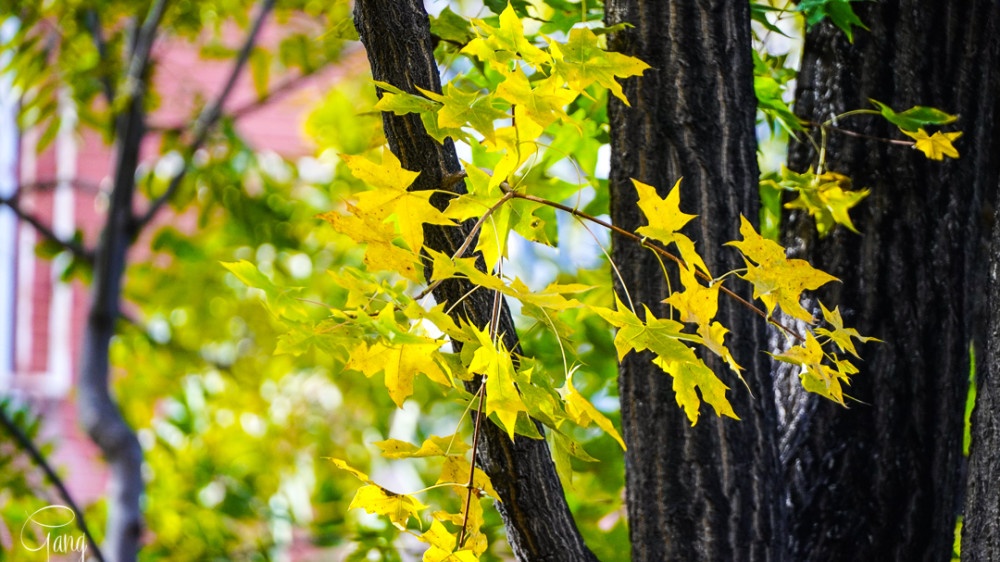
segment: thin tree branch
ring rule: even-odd
[[[814,122],[816,121],[803,120],[803,123],[813,127],[833,131],[848,136],[876,141],[895,145],[912,147],[916,142],[897,139],[886,138],[870,135],[839,127],[831,124]]]
[[[171,199],[179,187],[188,170],[188,162],[193,154],[204,144],[212,127],[216,124],[222,114],[222,110],[246,64],[255,45],[257,37],[265,19],[274,7],[275,0],[263,0],[261,6],[244,43],[238,55],[225,85],[217,98],[204,109],[194,125],[194,138],[188,147],[184,166],[171,180],[165,192],[150,205],[145,214],[134,219],[133,234],[139,231],[151,221],[165,204]]]
[[[155,40],[156,32],[164,13],[166,5],[166,0],[155,0],[136,35],[133,48],[129,58],[125,84],[125,94],[129,99],[140,94],[145,86],[145,77],[150,61],[152,47]]]
[[[104,562],[105,559],[86,523],[83,512],[75,501],[62,480],[30,437],[9,417],[5,407],[0,406],[0,423],[14,439],[22,450],[28,453],[32,460],[45,474],[51,483],[56,489],[68,508],[72,510],[76,517],[77,525],[85,537],[93,552],[93,556],[100,562]]]
[[[94,9],[90,9],[85,12],[85,23],[92,37],[98,53],[99,60],[103,62],[107,62],[107,48],[102,29],[98,12]],[[104,96],[108,104],[112,106],[115,96],[114,85],[109,76],[101,70],[101,75],[100,80],[103,87]]]
[[[86,248],[82,245],[74,240],[67,240],[60,237],[49,226],[45,224],[37,217],[23,209],[17,202],[17,196],[9,198],[0,196],[0,205],[8,207],[21,220],[29,224],[45,238],[58,244],[89,264],[93,264],[94,260],[94,254],[92,250]]]

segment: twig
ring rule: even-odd
[[[251,54],[260,30],[266,17],[274,7],[275,0],[263,0],[261,6],[235,62],[225,85],[217,98],[202,111],[194,126],[194,138],[186,151],[185,164],[178,173],[173,176],[165,192],[151,204],[146,213],[134,219],[133,233],[138,232],[152,220],[163,206],[171,199],[179,187],[189,167],[188,162],[191,156],[199,149],[206,140],[211,129],[221,117],[222,110]]]
[[[0,196],[0,206],[7,206],[20,219],[34,227],[43,237],[58,244],[89,264],[93,264],[94,260],[94,254],[93,252],[74,240],[66,240],[58,236],[49,226],[42,223],[40,219],[24,210],[17,202],[17,196],[9,198]]]
[[[64,483],[32,440],[14,422],[8,415],[5,407],[0,406],[0,423],[11,435],[22,449],[29,454],[33,461],[43,472],[56,489],[68,508],[72,510],[76,517],[78,527],[84,535],[90,547],[93,551],[93,556],[100,562],[104,562],[105,558],[89,529],[85,521],[84,514],[72,497]]]
[[[477,392],[480,398],[477,413],[472,446],[472,459],[467,487],[467,495],[462,527],[458,539],[457,544],[460,549],[466,537],[472,497],[474,488],[475,467],[477,462],[478,444],[486,397],[486,382],[484,376],[480,381],[480,387]],[[489,328],[492,341],[496,345],[498,337],[501,303],[501,292],[495,290]]]
[[[880,137],[866,134],[846,129],[830,124],[804,120],[803,123],[815,127],[836,132],[848,136],[878,141],[885,143],[903,146],[912,146],[916,143],[910,141]]]
[[[455,252],[452,257],[453,260],[461,258],[468,249],[481,227],[488,218],[505,203],[515,196],[513,191],[507,191],[502,198],[495,203],[479,218],[465,238],[462,245]],[[439,280],[432,283],[417,295],[414,300],[420,300],[429,294],[443,282],[443,280]]]
[[[463,544],[466,536],[474,484],[475,466],[477,461],[478,443],[484,410],[485,396],[485,381],[481,381],[477,393],[479,401],[474,429],[472,452],[472,461],[470,467],[470,474],[468,483],[466,486],[468,490],[467,495],[462,526],[458,538],[457,544],[460,549]]]

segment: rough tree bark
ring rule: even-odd
[[[991,250],[989,280],[987,285],[988,315],[988,328],[986,337],[985,354],[977,365],[977,397],[972,419],[972,441],[969,461],[962,543],[962,559],[971,562],[994,562],[1000,559],[1000,464],[997,460],[1000,449],[1000,221],[994,227]]]
[[[799,82],[797,114],[817,123],[849,109],[869,107],[871,97],[900,110],[916,105],[931,105],[961,116],[960,160],[936,162],[892,144],[830,133],[826,169],[850,175],[858,187],[871,187],[872,193],[852,214],[862,236],[840,228],[825,239],[818,239],[812,221],[798,213],[790,214],[785,244],[844,282],[820,293],[827,304],[840,304],[848,323],[886,343],[866,345],[850,393],[858,400],[845,409],[815,397],[799,398],[792,424],[784,429],[787,493],[791,506],[792,559],[799,560],[945,560],[949,557],[963,483],[962,430],[969,371],[969,346],[979,331],[988,238],[1000,164],[997,94],[1000,90],[997,3],[991,0],[936,2],[924,0],[888,0],[854,5],[871,32],[859,31],[852,46],[832,25],[821,24],[808,34]],[[854,117],[838,125],[877,137],[900,138],[901,134],[878,117]],[[790,164],[797,171],[815,163],[815,155],[806,143],[793,148]]]
[[[596,559],[584,544],[571,515],[545,441],[533,440],[519,436],[512,442],[502,429],[491,423],[484,423],[478,458],[502,501],[497,506],[506,524],[508,540],[518,560],[583,562]],[[357,0],[355,7],[355,23],[366,49],[374,78],[415,94],[417,86],[440,93],[440,76],[433,54],[428,17],[421,0]],[[391,149],[406,169],[420,172],[412,190],[440,189],[452,183],[454,191],[465,190],[464,182],[451,182],[462,169],[450,138],[443,146],[427,135],[418,115],[399,116],[383,112],[384,130]],[[485,291],[471,291],[471,284],[456,281],[443,284],[433,292],[438,302],[463,302],[454,314],[479,326],[487,326],[493,306],[493,296]],[[426,225],[425,244],[431,248],[453,256],[467,235],[468,228],[449,228]],[[518,350],[518,341],[509,310],[503,305],[499,330],[508,349]],[[447,203],[445,198],[432,199],[438,206]]]
[[[627,22],[636,26],[613,35],[610,48],[642,59],[653,67],[640,78],[627,80],[624,89],[632,108],[612,99],[610,108],[612,158],[610,180],[612,221],[631,231],[642,224],[631,177],[658,187],[661,197],[682,176],[682,207],[700,216],[693,234],[701,253],[715,276],[740,266],[736,253],[722,248],[721,243],[739,238],[740,213],[756,223],[759,204],[749,10],[746,2],[658,2],[635,0],[607,0],[606,24]],[[773,497],[778,464],[773,436],[776,425],[769,375],[764,350],[763,322],[723,296],[718,317],[732,332],[727,341],[742,366],[753,395],[718,361],[709,363],[732,389],[728,394],[742,420],[720,419],[706,405],[696,426],[692,427],[676,403],[670,377],[652,364],[648,354],[633,354],[622,360],[619,381],[626,455],[627,503],[634,560],[782,560],[784,534]],[[661,266],[651,253],[625,239],[613,238],[613,257],[636,304],[645,302],[658,317],[668,316],[665,282],[655,280]]]

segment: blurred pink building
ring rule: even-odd
[[[79,282],[65,284],[58,281],[63,255],[52,261],[36,257],[35,246],[43,238],[31,225],[19,221],[11,210],[0,204],[0,395],[14,395],[32,403],[46,420],[46,434],[59,444],[51,462],[62,469],[69,488],[78,503],[87,504],[105,493],[106,477],[99,451],[76,426],[74,384],[90,291]],[[9,81],[0,76],[0,196],[17,194],[21,206],[51,228],[58,236],[70,239],[77,228],[83,230],[88,247],[97,239],[102,219],[104,201],[111,179],[112,151],[95,132],[77,128],[74,109],[68,101],[59,105],[64,124],[50,147],[37,155],[38,131],[18,131],[15,119],[17,100]],[[338,67],[304,79],[238,120],[237,129],[259,150],[268,150],[293,159],[314,154],[304,137],[301,128],[309,107],[322,97],[325,89],[346,74],[361,73],[365,63],[362,50],[354,49]],[[171,127],[192,122],[197,99],[213,100],[231,71],[231,61],[204,61],[190,45],[161,41],[153,54],[157,60],[156,86],[163,104],[149,119],[150,127]],[[230,110],[247,106],[258,98],[246,71],[226,106]],[[158,138],[151,134],[142,149],[145,164],[156,164]],[[275,28],[265,28],[261,42],[274,41]],[[133,251],[142,254],[143,246],[140,240]],[[281,84],[281,76],[271,81]]]

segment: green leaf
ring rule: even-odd
[[[952,123],[958,119],[957,115],[948,114],[936,108],[924,106],[915,106],[902,112],[895,112],[890,106],[873,99],[868,100],[875,105],[886,120],[896,125],[903,131],[915,132],[921,128],[930,125],[940,126]]]
[[[850,42],[853,42],[853,27],[860,27],[864,29],[868,29],[858,17],[853,10],[851,3],[862,0],[801,0],[796,9],[803,13],[809,28],[828,18],[836,26],[844,32]]]
[[[430,29],[432,34],[444,40],[463,45],[473,38],[474,34],[469,20],[457,14],[451,10],[450,6],[446,6],[437,17],[431,17]]]

